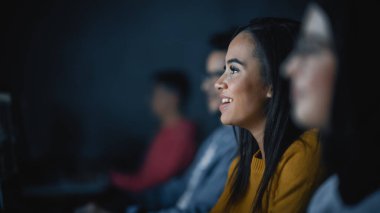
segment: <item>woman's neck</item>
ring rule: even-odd
[[[259,122],[257,122],[249,128],[248,129],[255,139],[256,140],[260,150],[262,159],[266,160],[265,159],[264,142],[264,136],[266,121],[265,117],[264,119],[263,119]]]

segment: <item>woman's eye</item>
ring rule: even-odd
[[[232,74],[234,74],[240,71],[237,67],[233,66],[230,66],[230,70]]]

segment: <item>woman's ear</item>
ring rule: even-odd
[[[266,95],[268,99],[269,98],[272,98],[273,91],[272,90],[272,86],[270,86],[268,90]]]

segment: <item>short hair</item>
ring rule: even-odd
[[[161,69],[156,72],[153,77],[154,83],[157,85],[161,85],[177,94],[180,100],[180,105],[183,106],[186,102],[188,98],[189,94],[189,82],[188,78],[183,70],[177,69]]]
[[[212,49],[216,50],[227,51],[229,44],[236,33],[237,29],[236,27],[231,27],[231,28],[225,31],[219,32],[212,35],[209,40],[209,43]]]

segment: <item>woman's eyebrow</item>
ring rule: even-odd
[[[238,59],[236,58],[231,58],[233,59],[229,59],[227,62],[227,64],[233,63],[237,63],[243,66],[246,66],[246,64]]]

